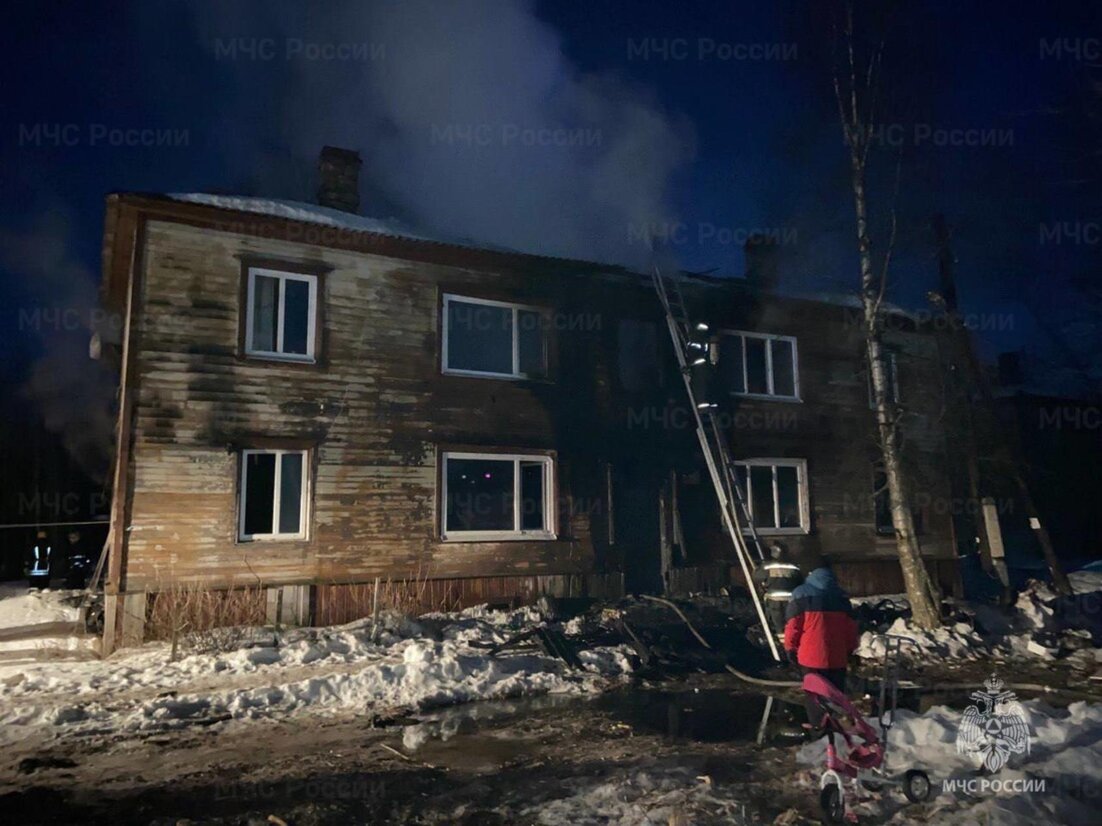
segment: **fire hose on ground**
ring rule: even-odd
[[[1012,683],[1005,686],[1011,690],[1043,694],[1059,694],[1098,701],[1097,695],[1073,689],[1059,688],[1031,683]],[[782,688],[793,688],[798,689],[802,687],[802,680],[773,680],[755,677],[738,670],[729,664],[725,664],[726,670],[740,680],[755,685]],[[642,594],[642,598],[655,603],[661,604],[673,610],[701,645],[708,650],[715,650],[693,625],[680,607],[670,600],[660,597]],[[983,685],[979,683],[940,683],[923,689],[924,692],[982,689]]]

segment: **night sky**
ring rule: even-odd
[[[356,149],[364,156],[362,212],[435,232],[540,252],[645,265],[640,236],[647,227],[667,230],[669,249],[685,269],[742,275],[742,240],[756,229],[781,238],[783,291],[852,292],[857,282],[851,199],[845,187],[845,157],[827,70],[830,34],[814,4],[729,2],[649,3],[632,0],[573,2],[428,3],[25,3],[8,11],[0,200],[1,303],[10,334],[4,338],[4,398],[43,406],[55,419],[100,405],[112,392],[102,373],[81,359],[88,333],[64,318],[87,317],[95,300],[105,194],[112,191],[214,191],[313,200],[315,154],[325,142]],[[893,301],[918,309],[937,282],[930,215],[942,210],[953,228],[963,309],[974,317],[985,356],[1020,348],[1067,392],[1095,393],[1099,377],[1099,252],[1102,247],[1102,29],[1099,3],[957,3],[901,3],[887,41],[885,110],[890,126],[872,172],[874,207],[883,217],[894,163],[900,162],[899,253],[890,290]],[[579,142],[524,137],[558,130]]]

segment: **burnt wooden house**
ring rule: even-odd
[[[117,350],[121,378],[108,571],[106,648],[140,639],[151,598],[181,582],[217,589],[260,585],[280,620],[321,623],[347,621],[370,612],[370,582],[415,580],[428,605],[524,600],[540,594],[615,596],[626,591],[683,591],[729,583],[734,563],[699,451],[660,309],[648,277],[626,269],[421,238],[353,214],[357,200],[346,193],[359,159],[329,151],[320,206],[246,198],[120,194],[107,199],[102,300],[125,320]],[[797,553],[811,549],[832,559],[842,581],[857,593],[901,590],[884,493],[878,496],[872,416],[858,313],[844,304],[775,296],[757,282],[683,276],[685,300],[712,326],[720,409],[760,533]],[[939,427],[937,338],[902,316],[890,329],[895,393],[904,415],[923,550],[944,583],[952,582],[955,556],[944,466],[945,441]]]

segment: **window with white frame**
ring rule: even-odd
[[[245,351],[247,355],[299,361],[313,361],[315,357],[318,277],[314,275],[279,271],[265,268],[249,267],[248,274],[246,310]]]
[[[444,373],[509,378],[542,378],[547,376],[548,347],[545,311],[536,307],[445,294],[443,312],[442,365]]]
[[[901,400],[898,382],[897,354],[893,351],[886,349],[882,351],[884,360],[887,383],[887,397],[890,403],[899,404]],[[873,390],[871,366],[867,373],[867,384],[870,409],[875,409],[875,396]]]
[[[735,331],[722,331],[719,341],[719,355],[717,366],[729,384],[732,392],[744,396],[799,400],[799,388],[797,348],[795,337]]]
[[[273,450],[249,449],[241,451],[241,466],[238,538],[243,541],[278,539],[305,539],[307,534],[308,488],[308,452],[303,450]]]
[[[553,460],[547,455],[445,452],[441,455],[442,504],[442,536],[446,540],[554,539]]]
[[[810,523],[808,502],[806,461],[801,459],[751,459],[735,462],[736,476],[756,530],[761,534],[808,533]]]

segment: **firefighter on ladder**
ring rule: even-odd
[[[799,566],[791,562],[785,549],[778,541],[770,545],[770,559],[766,561],[754,571],[753,577],[764,594],[765,606],[774,635],[779,639],[783,639],[786,609],[794,589],[802,583],[803,579]]]
[[[717,405],[712,397],[714,386],[712,373],[714,368],[714,346],[710,339],[708,325],[701,322],[696,324],[693,328],[687,344],[686,360],[697,408],[701,412],[715,409]]]

